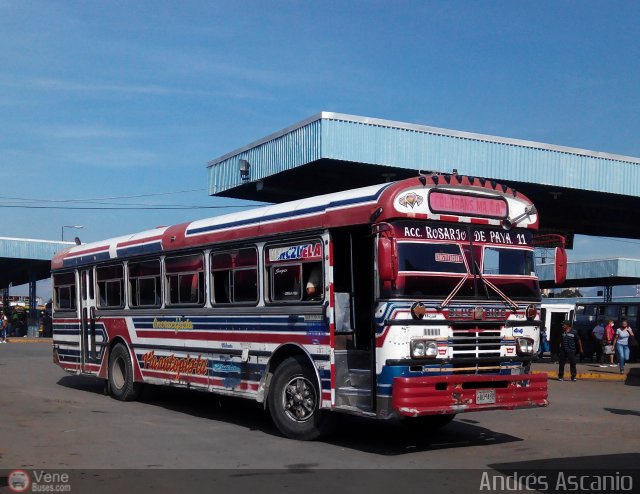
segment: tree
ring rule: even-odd
[[[567,288],[562,290],[558,296],[562,298],[572,298],[581,297],[583,296],[579,290],[580,289],[574,288]]]

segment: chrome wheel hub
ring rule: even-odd
[[[284,388],[282,399],[283,408],[287,416],[291,419],[297,422],[304,422],[311,418],[315,410],[316,404],[316,395],[315,390],[311,382],[304,377],[299,376],[291,379]]]

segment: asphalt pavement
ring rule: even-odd
[[[203,490],[244,492],[238,485],[246,482],[246,489],[267,491],[271,481],[276,493],[293,488],[315,493],[331,485],[333,490],[355,489],[369,493],[396,491],[401,484],[403,492],[477,492],[482,474],[541,469],[579,469],[590,474],[599,469],[637,469],[640,464],[640,423],[640,387],[630,381],[580,380],[576,383],[549,381],[549,407],[459,414],[449,425],[436,431],[334,413],[335,427],[333,433],[319,442],[292,441],[281,436],[259,402],[165,387],[147,387],[139,402],[121,402],[103,394],[104,384],[98,379],[67,374],[53,363],[50,342],[43,339],[33,343],[0,345],[0,493],[6,492],[7,473],[20,468],[33,477],[41,469],[72,474],[73,492],[191,492]],[[544,362],[537,364],[538,371],[554,372],[558,365]],[[582,364],[580,374],[587,374],[591,364]],[[144,482],[143,489],[134,489],[134,482]],[[89,487],[81,487],[83,479]]]

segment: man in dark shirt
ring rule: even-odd
[[[563,331],[560,348],[559,363],[558,380],[563,381],[565,363],[568,360],[570,364],[571,381],[576,381],[577,368],[576,367],[576,355],[578,351],[582,354],[582,344],[577,332],[572,327],[570,321],[565,320],[562,325]]]

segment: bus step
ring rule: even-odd
[[[368,369],[349,369],[348,373],[351,386],[355,388],[364,388],[370,391],[371,385],[371,371]]]
[[[354,407],[362,411],[370,411],[371,409],[370,389],[366,389],[353,387],[344,387],[337,388],[336,399],[336,405]]]

